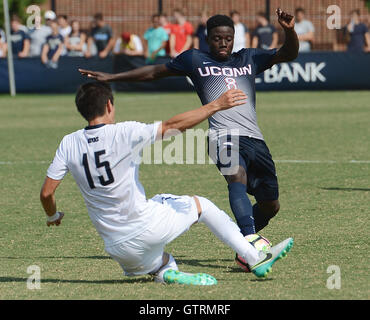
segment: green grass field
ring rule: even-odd
[[[39,191],[48,166],[62,137],[86,125],[75,109],[73,95],[21,95],[14,99],[4,96],[0,97],[0,134],[1,138],[0,159],[0,299],[324,299],[370,299],[369,238],[370,172],[370,92],[323,92],[259,93],[257,99],[259,123],[277,166],[280,185],[281,211],[261,233],[276,243],[289,236],[295,237],[295,245],[287,258],[277,263],[267,280],[257,280],[253,275],[242,273],[233,261],[234,253],[219,241],[202,225],[197,225],[168,246],[168,251],[174,255],[182,271],[211,273],[220,283],[213,287],[164,286],[153,283],[150,277],[124,278],[118,264],[111,260],[104,251],[104,245],[90,222],[82,197],[72,178],[68,176],[57,191],[58,208],[67,214],[60,228],[47,228],[39,200]],[[156,193],[197,194],[207,197],[231,215],[226,185],[214,165],[142,165],[141,179],[149,198]],[[132,120],[147,122],[166,119],[177,113],[200,106],[196,94],[116,94],[117,121]],[[329,265],[339,265],[341,272],[341,290],[329,290],[326,286]],[[41,290],[28,290],[26,284],[30,264],[41,267]],[[279,160],[309,160],[314,162],[288,162]]]

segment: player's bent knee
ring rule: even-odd
[[[270,216],[268,217],[273,218],[279,212],[280,208],[280,204],[278,200],[273,200],[275,201],[270,201],[266,202],[258,203],[258,205],[260,209],[264,214]]]

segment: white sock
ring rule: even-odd
[[[154,277],[155,282],[165,283],[163,277],[164,273],[168,270],[171,269],[177,271],[178,269],[177,263],[176,262],[174,258],[170,253],[169,255],[169,259],[168,263],[159,269],[159,270],[155,275],[155,279]]]
[[[225,212],[221,210],[209,200],[203,197],[196,196],[200,202],[202,212],[199,221],[204,223],[220,240],[230,247],[246,260],[249,265],[253,266],[259,259],[259,253],[245,238],[241,233],[239,228]]]

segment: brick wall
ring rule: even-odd
[[[81,21],[83,28],[88,28],[92,16],[96,13],[101,11],[104,15],[106,21],[110,24],[117,35],[124,31],[132,32],[141,35],[150,25],[150,19],[152,14],[158,12],[158,0],[56,0],[56,14],[67,14],[70,19],[77,19]],[[338,32],[335,30],[328,30],[326,26],[326,21],[327,17],[326,10],[329,5],[336,4],[342,9],[342,24],[348,23],[348,15],[351,10],[359,8],[364,21],[370,23],[369,11],[365,7],[363,0],[271,0],[271,21],[276,27],[278,24],[274,12],[278,6],[289,12],[294,12],[294,8],[299,7],[305,7],[307,18],[312,21],[316,29],[315,43],[314,46],[317,49],[333,49],[333,45],[336,41]],[[199,19],[199,13],[206,8],[211,14],[219,13],[228,15],[231,10],[237,10],[241,13],[243,22],[252,30],[255,25],[255,14],[256,12],[265,10],[265,0],[163,0],[163,11],[170,16],[174,8],[179,8],[183,9],[187,16],[189,21],[196,27]],[[281,34],[280,41],[284,40]]]

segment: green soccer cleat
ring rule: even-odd
[[[290,251],[292,247],[294,242],[293,238],[289,238],[270,248],[269,252],[260,252],[261,259],[254,265],[250,267],[251,271],[258,277],[266,277],[268,273],[272,271],[272,265],[278,260],[286,256],[286,254]]]
[[[163,278],[165,283],[170,284],[174,283],[188,285],[197,285],[206,286],[215,285],[217,284],[217,280],[212,276],[204,273],[199,273],[195,274],[187,273],[182,272],[173,270],[174,269],[169,269],[164,273]]]

